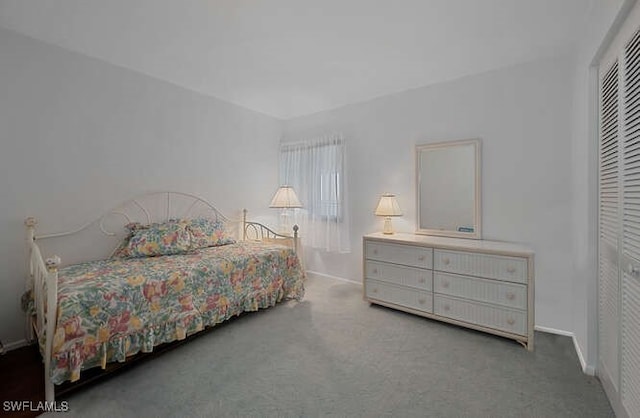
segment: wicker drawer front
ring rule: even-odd
[[[366,296],[371,299],[375,299],[418,310],[426,312],[433,312],[433,293],[410,288],[404,288],[380,281],[367,279],[366,282]]]
[[[429,248],[408,245],[390,244],[367,241],[365,247],[365,255],[367,259],[387,262],[415,267],[431,269],[432,267],[433,250]]]
[[[435,250],[434,255],[434,260],[435,270],[462,274],[501,280],[519,283],[527,283],[527,260],[523,258],[472,253],[443,250]]]
[[[410,267],[367,260],[365,263],[365,270],[366,278],[379,280],[404,286],[408,286],[430,291],[432,290],[432,279],[433,271],[429,270]]]
[[[468,323],[480,325],[520,335],[527,335],[527,317],[525,312],[511,309],[498,307],[470,301],[451,298],[442,295],[434,294],[434,313],[441,316],[463,321]]]
[[[525,285],[482,279],[439,272],[435,272],[433,288],[436,293],[454,296],[520,309],[527,309],[527,291]]]

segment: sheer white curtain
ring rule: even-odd
[[[340,133],[328,136],[299,142],[285,142],[280,144],[280,180],[282,185],[289,185],[293,187],[304,208],[295,210],[294,221],[300,226],[303,245],[332,252],[350,252],[350,224],[347,203],[346,158],[345,141]]]

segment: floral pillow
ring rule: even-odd
[[[216,221],[206,218],[189,219],[187,228],[191,234],[191,240],[192,248],[201,248],[214,246],[218,246],[235,243],[235,240],[230,237],[226,232],[224,227],[224,223],[220,221]]]
[[[129,252],[129,242],[135,231],[142,229],[149,228],[151,225],[143,225],[138,222],[133,222],[125,225],[124,228],[129,231],[124,238],[113,252],[111,258],[130,258],[131,256]]]
[[[139,257],[178,254],[184,253],[190,250],[191,246],[191,236],[187,227],[188,225],[186,221],[172,221],[164,223],[157,223],[145,226],[136,223],[125,226],[132,232],[126,249],[127,256],[132,257]]]
[[[130,257],[128,249],[128,246],[131,235],[128,235],[119,245],[113,252],[111,257],[114,258],[126,258]]]

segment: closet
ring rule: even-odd
[[[640,6],[635,6],[599,64],[599,224],[598,355],[598,374],[618,416],[640,417],[640,30]]]

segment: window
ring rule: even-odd
[[[339,201],[341,200],[340,175],[339,171],[324,171],[320,177],[320,206],[314,210],[316,214],[324,219],[332,220],[341,218]]]
[[[345,196],[346,188],[346,172],[345,143],[341,135],[332,136],[294,143],[282,143],[280,147],[280,179],[281,185],[291,185],[296,192],[303,206],[298,215],[296,220],[302,228],[306,228],[302,238],[307,237],[305,244],[317,248],[323,248],[329,251],[349,251],[348,235],[349,231],[348,215]]]

